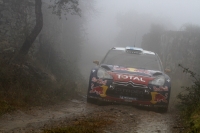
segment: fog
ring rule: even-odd
[[[5,130],[5,132],[16,131],[25,131],[26,125],[34,124],[31,128],[27,127],[28,130],[34,131],[38,131],[43,128],[45,123],[50,124],[44,127],[52,127],[55,122],[49,117],[51,114],[44,115],[48,118],[41,116],[48,111],[57,112],[58,116],[54,119],[63,126],[69,122],[63,122],[65,115],[62,114],[64,107],[73,107],[72,111],[67,113],[71,120],[78,119],[80,115],[69,115],[75,112],[79,114],[95,111],[96,106],[84,106],[86,99],[85,95],[90,93],[108,100],[115,95],[119,95],[120,100],[136,103],[137,99],[146,98],[144,103],[155,104],[158,102],[157,107],[165,107],[170,102],[169,111],[160,121],[175,115],[168,115],[175,110],[171,109],[177,100],[183,103],[182,110],[186,116],[191,116],[187,123],[192,125],[192,130],[195,131],[196,125],[200,125],[200,120],[195,118],[199,118],[200,103],[198,98],[200,94],[199,88],[200,62],[200,1],[194,0],[0,0],[0,92],[0,117],[3,116],[0,120],[0,128],[5,127],[0,132]],[[113,73],[108,77],[95,76],[96,70],[91,74],[90,83],[88,84],[91,69],[95,67],[94,60],[101,61],[105,56],[109,49],[116,46],[120,47],[133,46],[140,47],[146,50],[153,51],[159,55],[160,60],[156,59],[139,60],[142,64],[129,60],[123,56],[115,56],[114,53],[110,61],[128,61],[123,63],[113,63],[113,65],[124,65],[123,67],[115,68],[117,73]],[[43,114],[37,116],[42,118],[36,123],[34,118],[31,123],[26,113],[21,113],[25,108],[32,114],[31,119],[35,114],[34,108]],[[5,115],[9,117],[7,118],[2,115],[10,113],[15,110],[17,115],[24,114],[22,120],[26,117],[28,121],[24,120],[25,123],[19,123],[18,116],[15,122],[10,117],[16,115]],[[157,129],[158,121],[151,121],[153,126],[152,131],[162,131]],[[137,89],[132,91],[129,86],[124,91],[122,85],[131,85]],[[181,92],[188,93],[183,91],[187,88],[189,95],[180,95],[178,100],[177,95]],[[143,127],[148,117],[139,123],[138,127]],[[152,115],[148,113],[148,115],[142,116],[139,110],[137,119]],[[170,122],[174,121],[169,119],[168,126],[177,125]],[[162,74],[156,70],[164,71],[170,78],[164,74]],[[110,84],[112,76],[116,83]],[[139,88],[145,91],[141,96]],[[158,68],[148,67],[157,64]],[[146,76],[152,74],[153,77],[147,78]],[[116,84],[119,89],[113,90]],[[59,112],[57,107],[61,107],[61,113]],[[190,127],[187,125],[179,125],[183,127]],[[89,96],[86,101],[91,101]],[[162,60],[163,70],[160,64]],[[120,71],[126,73],[120,75]],[[85,107],[89,111],[83,111]],[[82,122],[82,116],[78,122]],[[5,123],[5,119],[11,120]],[[132,55],[137,53],[131,51]],[[129,112],[126,116],[130,118]],[[162,86],[163,78],[165,83]],[[190,109],[194,110],[189,114]],[[124,67],[134,67],[138,69]],[[157,71],[147,71],[150,69]],[[186,87],[191,85],[191,89]],[[130,91],[132,95],[127,95]],[[130,128],[125,128],[126,132]],[[58,119],[61,115],[64,117]],[[18,114],[17,110],[21,110]],[[112,97],[105,97],[109,95]]]
[[[159,24],[163,26],[167,30],[181,30],[182,26],[187,23],[196,25],[200,25],[200,11],[199,4],[200,6],[200,1],[195,0],[191,1],[185,0],[152,0],[154,1],[146,0],[141,1],[137,0],[125,0],[127,1],[119,0],[98,0],[93,5],[95,10],[90,14],[86,15],[87,22],[84,27],[86,31],[84,38],[84,41],[81,45],[81,49],[82,47],[80,62],[81,70],[84,76],[88,78],[90,69],[95,66],[92,62],[94,60],[101,60],[109,49],[115,46],[131,46],[136,45],[137,47],[141,47],[142,38],[144,34],[148,33],[150,28],[151,24]]]

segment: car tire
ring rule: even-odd
[[[96,99],[87,97],[87,103],[95,104],[101,106],[105,106],[106,104],[106,102]]]
[[[160,107],[156,109],[158,110],[157,111],[160,113],[167,113],[168,109],[168,107]]]
[[[96,104],[97,100],[98,99],[95,99],[87,97],[87,103],[89,103]]]
[[[102,106],[104,106],[108,104],[104,101],[98,100],[97,103],[97,105]]]

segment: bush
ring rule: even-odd
[[[76,94],[76,90],[77,86],[74,80],[67,79],[60,81],[52,80],[51,75],[48,74],[43,71],[37,67],[29,63],[21,64],[22,65],[7,63],[6,61],[5,63],[3,59],[0,59],[0,115],[5,114],[3,113],[9,112],[16,109],[29,107],[34,106],[42,106],[47,105],[54,104],[60,101],[63,101]]]
[[[190,70],[188,69],[190,68],[185,68],[181,65],[179,63],[179,65],[183,70],[183,72],[189,74],[192,79],[192,85],[189,87],[181,87],[186,90],[182,92],[177,96],[180,101],[179,100],[179,105],[182,117],[185,122],[186,126],[187,127],[188,127],[187,131],[193,133],[195,133],[200,132],[200,80],[198,75]]]

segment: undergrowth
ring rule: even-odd
[[[184,91],[177,96],[179,100],[179,108],[181,112],[181,115],[185,123],[185,131],[189,133],[199,133],[200,131],[200,79],[198,75],[187,68],[186,68],[181,65],[179,65],[183,70],[183,72],[189,74],[192,79],[192,83],[194,83],[189,87],[181,87],[186,91]]]
[[[26,108],[31,106],[44,106],[57,103],[58,102],[63,101],[74,95],[76,95],[76,91],[77,85],[75,81],[68,78],[57,81],[58,80],[52,80],[51,75],[48,74],[43,71],[36,66],[30,63],[18,64],[12,64],[5,61],[4,59],[0,58],[0,115],[12,111],[16,109]]]

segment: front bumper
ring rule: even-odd
[[[150,85],[141,85],[135,84],[131,82],[113,82],[113,80],[109,80],[95,79],[96,80],[91,80],[88,90],[88,98],[98,99],[99,100],[108,102],[119,103],[131,104],[134,105],[152,107],[168,107],[169,101],[170,92],[170,88],[167,86],[162,87]]]

